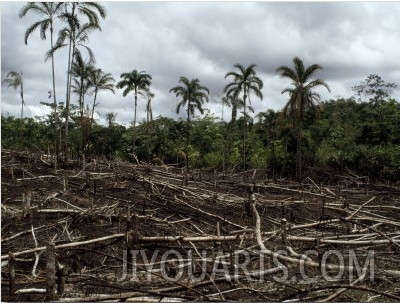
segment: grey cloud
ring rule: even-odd
[[[329,99],[339,96],[346,97],[352,96],[351,87],[373,72],[389,82],[397,82],[400,75],[400,62],[397,57],[400,47],[399,22],[400,4],[395,2],[294,2],[104,2],[108,12],[107,18],[101,22],[103,31],[94,33],[90,38],[90,46],[95,53],[98,67],[111,73],[118,82],[122,73],[133,69],[144,70],[153,76],[152,89],[156,95],[152,102],[154,116],[180,117],[175,112],[177,100],[169,90],[178,84],[179,77],[199,78],[202,85],[207,86],[211,91],[210,102],[204,106],[220,116],[222,108],[218,102],[224,86],[229,81],[223,77],[237,62],[246,65],[253,63],[257,64],[257,71],[264,82],[264,101],[254,99],[252,103],[256,111],[282,108],[288,97],[280,93],[289,83],[277,75],[276,68],[281,65],[291,65],[294,55],[303,58],[306,64],[318,63],[325,68],[317,74],[331,86],[332,93],[321,91],[322,98]],[[51,86],[51,64],[43,62],[44,53],[49,49],[49,41],[41,41],[37,32],[33,34],[27,47],[23,42],[23,36],[26,29],[35,20],[34,16],[18,19],[18,12],[24,3],[2,3],[2,79],[11,70],[23,70],[26,81],[25,87],[32,113],[45,112],[46,108],[39,104]],[[117,121],[126,125],[133,119],[133,96],[124,97],[119,89],[115,94],[101,93],[98,97],[99,122],[104,122],[105,113],[112,111],[117,113]],[[56,54],[57,94],[59,102],[65,99],[67,51],[63,50]],[[2,109],[19,117],[19,103],[18,94],[2,85]],[[138,111],[138,121],[145,119],[145,100],[139,100]],[[229,110],[225,109],[224,116],[229,117]],[[397,90],[393,96],[399,97]]]

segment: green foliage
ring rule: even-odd
[[[331,101],[324,104],[324,111],[322,116],[310,130],[314,138],[317,145],[316,154],[316,161],[321,165],[326,165],[342,169],[348,168],[371,177],[392,180],[398,179],[398,172],[400,167],[398,158],[399,154],[400,138],[399,132],[400,126],[400,104],[394,100],[384,101],[377,104],[357,103],[352,99],[345,100],[341,99],[336,101]]]
[[[360,102],[367,102],[367,101],[373,105],[389,100],[391,93],[397,86],[395,83],[387,83],[378,75],[374,74],[370,74],[365,80],[361,82],[357,85],[352,88]]]
[[[304,173],[308,176],[316,170],[351,170],[359,174],[378,179],[397,181],[400,174],[400,104],[393,99],[379,104],[358,103],[353,99],[338,99],[322,103],[319,107],[320,117],[305,122],[301,131],[302,149]],[[247,159],[246,168],[251,169],[267,169],[267,177],[294,177],[296,161],[296,135],[292,130],[290,120],[282,118],[281,113],[270,110],[258,115],[258,120],[249,124],[246,140],[247,150]],[[210,168],[239,170],[243,159],[242,148],[242,131],[240,127],[232,128],[229,123],[221,122],[219,118],[207,112],[204,117],[195,117],[191,123],[191,137],[187,148],[192,168]],[[137,156],[140,161],[147,161],[150,151],[150,160],[157,157],[167,164],[177,165],[181,167],[185,165],[186,149],[185,144],[186,121],[173,119],[159,116],[152,121],[148,134],[147,121],[142,121],[137,127]],[[59,121],[65,118],[65,108],[61,102],[56,112],[57,117],[51,112],[46,119],[32,118],[20,119],[8,116],[2,116],[2,147],[8,149],[53,152],[57,130],[62,125]],[[111,115],[109,124],[105,126],[94,124],[88,139],[88,152],[90,156],[113,160],[132,161],[132,127],[127,129],[114,121],[115,116]],[[76,105],[71,112],[69,143],[74,156],[78,156],[80,141],[80,121]],[[317,180],[319,175],[313,175]]]
[[[49,146],[51,146],[54,138],[54,134],[50,128],[43,122],[37,121],[33,118],[26,118],[22,119],[11,116],[5,117],[2,114],[1,118],[2,122],[1,123],[2,148],[19,151],[28,150],[35,153],[47,150]]]

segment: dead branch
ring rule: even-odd
[[[180,199],[178,199],[175,195],[175,200],[176,200],[197,211],[211,217],[216,218],[237,228],[242,228],[243,230],[243,226],[237,224],[233,222],[231,222],[218,215],[213,214],[206,212],[202,210],[198,207],[197,208],[191,205]]]
[[[312,267],[319,268],[320,264],[316,262],[305,261],[302,257],[302,260],[293,258],[280,254],[278,254],[266,248],[262,240],[261,232],[260,223],[261,222],[260,217],[256,208],[256,202],[253,205],[253,211],[255,218],[255,227],[254,231],[257,241],[260,248],[260,252],[265,254],[276,258],[282,261],[288,262],[294,264],[303,264]],[[343,266],[330,264],[326,264],[325,267],[326,269],[335,270],[344,270],[352,267],[346,268]],[[389,275],[395,277],[400,276],[400,271],[386,270],[381,270],[382,274]]]
[[[42,179],[53,178],[57,178],[57,176],[49,175],[43,175],[45,176],[41,176],[26,178],[20,178],[15,180],[18,181],[26,181],[31,180]]]

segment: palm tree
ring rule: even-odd
[[[8,87],[12,87],[16,90],[19,86],[20,90],[21,104],[21,113],[20,128],[19,133],[20,139],[22,135],[23,119],[23,109],[25,104],[24,100],[23,91],[23,75],[22,70],[20,73],[13,71],[12,71],[7,74],[6,79],[3,80],[3,84],[4,83],[8,84]]]
[[[94,66],[88,62],[83,61],[81,57],[78,57],[72,66],[71,73],[73,82],[71,86],[73,90],[79,97],[78,101],[81,119],[83,115],[85,104],[84,99],[86,94],[88,94],[90,86],[90,79],[94,71]]]
[[[147,143],[147,150],[148,162],[150,162],[150,123],[154,122],[153,121],[153,116],[152,111],[151,102],[155,95],[154,93],[147,89],[143,95],[147,100],[146,109],[146,115],[147,113],[146,121]]]
[[[66,27],[62,29],[59,33],[57,41],[55,45],[46,55],[46,59],[50,58],[54,52],[65,47],[69,47],[71,50],[71,42],[72,44],[72,59],[73,60],[69,59],[68,64],[67,79],[66,102],[65,108],[66,110],[65,132],[64,153],[64,157],[67,158],[68,133],[70,109],[70,98],[72,87],[72,68],[77,60],[83,61],[83,57],[80,48],[82,48],[86,50],[89,56],[89,60],[88,63],[91,64],[95,63],[95,59],[93,51],[86,45],[88,41],[90,33],[94,30],[99,28],[97,24],[86,23],[75,31],[71,30],[71,27]],[[67,38],[70,42],[64,42]]]
[[[106,119],[108,123],[108,127],[110,128],[114,125],[117,114],[118,113],[110,112],[108,113],[106,113]]]
[[[68,133],[68,125],[70,105],[71,85],[72,79],[71,70],[73,62],[76,58],[81,55],[80,51],[75,47],[78,45],[83,46],[89,52],[90,60],[94,64],[94,56],[90,48],[85,46],[88,40],[88,34],[95,29],[102,30],[100,29],[98,13],[103,20],[106,16],[106,10],[101,4],[94,2],[70,2],[65,5],[65,12],[59,16],[62,20],[67,22],[67,26],[60,31],[56,45],[46,54],[48,59],[57,50],[66,46],[68,46],[68,63],[67,76],[66,99],[66,114],[65,131],[64,154],[65,159],[67,159]],[[81,26],[79,18],[79,15],[86,17],[89,21],[82,26]],[[64,43],[66,39],[68,39],[68,44]]]
[[[106,90],[113,92],[111,93],[115,93],[115,88],[114,84],[115,80],[111,74],[112,73],[106,73],[99,68],[94,70],[93,71],[89,77],[89,84],[93,89],[94,96],[92,108],[91,113],[91,119],[93,122],[94,109],[95,111],[97,96],[98,92],[103,90],[108,91]]]
[[[28,43],[28,38],[36,29],[40,28],[40,36],[42,40],[47,39],[46,34],[47,30],[50,30],[50,42],[51,50],[54,46],[53,38],[54,30],[53,26],[55,18],[59,18],[62,13],[65,6],[64,2],[29,2],[22,7],[19,13],[20,18],[24,17],[27,13],[31,12],[37,15],[44,19],[42,19],[34,23],[26,30],[24,39],[26,46]],[[53,100],[54,116],[56,120],[55,123],[56,129],[58,124],[57,117],[57,100],[56,96],[55,75],[55,66],[54,57],[52,53],[51,57],[52,79],[52,92]],[[56,135],[55,142],[56,154],[55,169],[56,169],[58,160],[59,150],[59,141]],[[57,134],[59,133],[57,130]]]
[[[204,101],[208,102],[209,89],[206,87],[200,85],[199,79],[193,79],[190,81],[185,77],[180,77],[179,83],[183,84],[172,88],[170,91],[176,94],[176,97],[181,97],[181,101],[177,104],[177,113],[179,113],[181,107],[187,106],[187,115],[186,138],[186,169],[188,170],[189,164],[189,160],[188,153],[189,155],[190,121],[190,115],[194,116],[195,110],[199,110],[202,115],[204,112],[202,105]]]
[[[293,86],[294,87],[286,88],[282,91],[282,94],[287,93],[289,94],[289,100],[283,109],[282,113],[284,117],[290,118],[293,124],[296,137],[296,176],[300,182],[301,180],[302,174],[301,161],[301,128],[307,108],[313,108],[320,100],[320,95],[312,90],[319,86],[323,86],[330,92],[329,86],[322,79],[313,79],[315,72],[324,68],[317,64],[313,64],[306,68],[305,67],[302,60],[297,57],[293,57],[293,68],[286,66],[281,66],[277,68],[277,72],[283,77],[290,79]]]
[[[135,69],[128,73],[122,73],[120,77],[123,79],[117,84],[117,88],[125,88],[123,92],[124,97],[133,90],[134,96],[134,111],[133,132],[133,157],[135,157],[136,133],[136,126],[137,104],[137,98],[139,93],[142,93],[149,89],[149,87],[151,84],[152,77],[144,71],[137,71]]]
[[[230,95],[226,96],[225,95],[222,99],[223,105],[225,105],[231,108],[231,119],[230,124],[235,124],[237,117],[238,110],[243,108],[244,106],[244,104],[243,99],[238,98],[238,96]]]
[[[101,4],[94,2],[71,2],[66,8],[65,13],[61,15],[62,20],[67,21],[67,27],[60,31],[59,36],[59,40],[61,40],[62,47],[67,46],[63,43],[68,36],[68,44],[69,48],[68,61],[67,95],[67,102],[69,102],[70,94],[71,74],[71,69],[75,56],[79,56],[80,52],[76,50],[76,44],[83,46],[88,42],[88,33],[96,29],[101,30],[98,14],[104,19],[106,16],[106,10]],[[80,21],[77,14],[85,16],[90,21],[85,24],[81,30]],[[90,56],[90,60],[94,60],[94,56],[90,49],[86,47]],[[72,8],[70,10],[66,9],[70,7]],[[80,45],[79,41],[82,42]]]
[[[238,72],[234,71],[228,72],[225,76],[225,78],[229,77],[233,77],[233,82],[227,84],[224,88],[224,92],[228,98],[231,97],[235,99],[242,95],[243,105],[244,110],[243,115],[244,119],[243,136],[243,161],[244,171],[246,168],[246,127],[247,123],[246,116],[246,103],[248,98],[249,104],[251,104],[250,99],[250,94],[253,93],[262,100],[263,99],[263,95],[261,91],[263,87],[263,81],[257,76],[255,71],[256,65],[252,64],[245,68],[240,64],[235,64],[234,67],[238,69]]]
[[[87,62],[83,61],[81,57],[77,57],[76,61],[72,64],[71,75],[73,76],[72,83],[71,87],[74,93],[78,95],[78,99],[80,118],[81,138],[80,145],[81,143],[80,150],[83,156],[88,156],[84,153],[86,152],[85,148],[87,139],[88,131],[89,133],[88,119],[84,118],[85,104],[85,95],[87,95],[89,91],[90,85],[90,80],[91,75],[94,71],[94,66]]]
[[[9,87],[13,87],[16,91],[17,90],[19,86],[20,89],[21,105],[21,121],[23,118],[23,109],[25,104],[24,100],[23,89],[23,75],[22,70],[20,73],[13,71],[11,71],[7,74],[6,79],[3,80],[4,83],[8,84]]]
[[[44,19],[38,21],[33,24],[26,30],[24,39],[26,46],[28,43],[28,38],[36,29],[40,28],[40,36],[42,40],[46,40],[46,32],[49,28],[50,32],[50,44],[52,49],[54,45],[53,42],[53,34],[54,30],[53,25],[54,20],[60,16],[65,5],[63,2],[29,2],[22,7],[19,13],[20,18],[24,17],[28,12],[32,12],[44,18]],[[53,88],[52,93],[54,104],[54,111],[56,114],[57,106],[56,96],[55,79],[55,68],[54,57],[52,53],[51,57],[52,63],[52,84]]]
[[[105,73],[99,68],[95,69],[93,66],[88,74],[87,83],[88,88],[94,95],[92,107],[90,111],[90,117],[88,131],[88,136],[91,137],[92,127],[94,123],[94,112],[95,110],[98,92],[102,90],[108,90],[115,94],[115,88],[114,84],[115,80],[110,73]],[[87,141],[84,146],[86,152],[87,150]]]

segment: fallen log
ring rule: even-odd
[[[362,246],[375,245],[390,244],[394,242],[395,243],[400,243],[400,239],[396,239],[388,240],[389,239],[381,240],[348,240],[346,241],[342,240],[322,239],[324,238],[320,239],[320,243],[328,244],[345,245],[358,245]],[[315,238],[310,237],[292,236],[287,236],[287,239],[291,241],[310,242],[315,242]]]
[[[43,175],[45,176],[41,176],[26,178],[20,178],[15,180],[18,181],[26,181],[31,180],[42,179],[53,178],[57,178],[57,176],[51,175]]]
[[[125,237],[125,233],[119,233],[121,234],[116,234],[109,236],[93,239],[85,241],[69,243],[58,245],[55,246],[55,249],[70,248],[96,243],[119,238]],[[41,246],[43,247],[39,247],[18,252],[15,253],[14,256],[19,256],[28,254],[42,251],[46,250],[46,246]],[[8,255],[3,255],[2,257],[1,255],[1,260],[8,260]]]
[[[138,240],[139,243],[164,242],[175,242],[179,241],[184,242],[214,242],[231,241],[235,241],[241,238],[241,236],[211,236],[189,237],[178,236],[154,237],[139,237]],[[55,249],[66,249],[97,243],[114,239],[122,238],[127,235],[124,233],[114,234],[114,235],[97,238],[85,241],[68,243],[55,246]],[[14,255],[16,257],[32,253],[34,253],[46,250],[45,246],[44,246],[26,250],[25,251],[15,252]],[[8,260],[9,256],[7,255],[1,256],[1,260]]]
[[[46,293],[46,289],[32,288],[29,288],[25,289],[20,289],[15,292],[15,294],[44,294]]]
[[[163,236],[141,237],[138,238],[139,243],[166,242],[175,242],[179,241],[184,242],[214,242],[231,241],[235,241],[242,238],[242,236],[238,235],[234,236],[196,236],[192,237],[182,236],[167,236],[163,237]]]
[[[178,199],[175,195],[174,199],[178,201],[195,210],[199,212],[207,215],[211,217],[216,218],[220,220],[221,220],[221,222],[227,223],[231,225],[237,227],[235,228],[239,228],[243,229],[243,226],[240,225],[233,222],[229,221],[218,215],[213,214],[206,212],[202,210],[198,207],[195,207],[184,201],[180,199]]]

